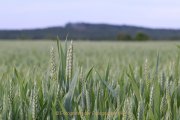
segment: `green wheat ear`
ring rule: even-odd
[[[148,59],[146,57],[144,67],[145,79],[147,88],[149,89],[150,84],[149,75],[149,66]]]
[[[165,91],[165,89],[166,77],[164,71],[162,74],[161,81],[160,86],[161,84],[161,90],[164,91]]]
[[[50,50],[50,72],[51,70],[50,75],[52,80],[57,80],[57,75],[56,68],[55,55],[55,51],[53,46]]]
[[[140,101],[138,105],[138,113],[137,117],[138,119],[136,120],[143,120],[144,112],[144,105],[143,101]]]
[[[127,98],[124,103],[123,110],[123,115],[122,120],[133,120],[132,106],[131,102],[130,102],[129,98]]]
[[[128,105],[128,101],[127,98],[124,102],[123,111],[123,115],[122,120],[127,120],[128,118],[128,107],[127,103]]]
[[[67,52],[66,66],[66,80],[71,80],[72,78],[73,64],[73,42],[71,41],[70,45]]]
[[[151,88],[149,102],[149,107],[153,112],[154,108],[154,103],[153,99],[154,95],[154,86],[151,87]]]
[[[168,105],[167,104],[166,94],[164,94],[163,99],[162,97],[160,108],[161,116],[165,115]]]

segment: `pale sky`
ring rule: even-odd
[[[180,29],[180,0],[0,0],[0,29],[22,29],[37,28],[41,28],[55,26],[60,26],[64,25],[69,22],[78,22],[99,23],[104,23],[122,25],[121,24],[142,26],[156,28],[176,28]]]

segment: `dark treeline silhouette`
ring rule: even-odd
[[[156,29],[140,27],[130,26],[124,25],[118,26],[118,25],[98,24],[77,23],[69,23],[62,27],[53,27],[41,29],[21,30],[0,30],[0,39],[23,39],[21,40],[28,39],[35,39],[33,40],[40,39],[55,39],[58,35],[61,39],[65,39],[67,35],[68,35],[70,39],[77,40],[141,40],[139,41],[152,39],[155,40],[180,40],[180,30],[170,29]]]

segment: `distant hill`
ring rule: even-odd
[[[180,41],[180,29],[156,29],[141,27],[132,26],[124,25],[117,25],[101,24],[97,24],[79,23],[69,23],[62,27],[52,27],[41,29],[21,30],[0,30],[0,39],[55,39],[57,35],[60,36],[61,39],[65,39],[68,33],[69,38],[75,40],[116,40],[119,33],[124,33],[128,34],[133,37],[139,32],[141,32],[147,34],[151,39],[158,40],[170,40],[168,39],[174,40],[179,39]]]

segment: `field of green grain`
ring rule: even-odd
[[[120,120],[178,120],[180,117],[180,84],[179,80],[180,76],[179,72],[179,62],[180,48],[176,47],[180,44],[180,42],[96,42],[73,42],[73,45],[69,40],[67,43],[63,42],[51,41],[0,41],[0,119],[6,120],[7,119],[23,120],[27,119],[32,120],[68,119],[87,120],[91,119],[98,120],[110,119]]]

